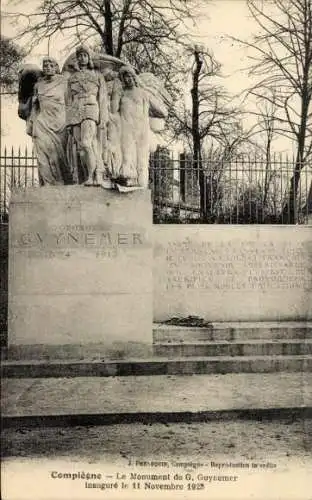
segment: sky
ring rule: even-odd
[[[241,68],[247,63],[243,53],[230,42],[224,40],[224,35],[247,36],[253,33],[254,25],[249,18],[245,0],[215,0],[206,4],[203,11],[208,17],[204,20],[200,20],[197,27],[192,29],[192,37],[212,50],[217,58],[222,64],[224,78],[222,82],[229,91],[235,93],[246,87],[246,77],[243,73]],[[31,139],[25,135],[25,123],[17,117],[17,104],[14,97],[13,99],[3,99],[1,108],[2,120],[2,128],[5,132],[0,145],[10,147],[15,146],[31,146]],[[24,61],[41,65],[42,57],[47,54],[49,44],[45,41],[36,47],[36,50]],[[51,43],[50,53],[62,64],[68,55],[62,48],[64,42],[60,36],[57,42]],[[2,19],[2,34],[10,37],[15,34],[15,29]],[[11,0],[3,0],[1,6],[2,11],[14,11],[18,9]],[[30,11],[38,4],[38,0],[27,0],[23,5],[23,12]]]
[[[249,16],[245,0],[212,0],[206,2],[203,11],[206,19],[200,19],[196,28],[191,29],[194,42],[199,42],[211,50],[222,65],[222,72],[223,76],[222,83],[228,91],[234,94],[240,92],[250,84],[247,73],[242,69],[247,66],[248,62],[246,55],[246,51],[227,39],[228,35],[247,39],[253,34],[256,28],[254,21]],[[31,147],[31,140],[25,133],[25,123],[17,117],[17,104],[15,97],[11,99],[3,99],[1,108],[2,122],[2,128],[6,134],[1,138],[1,146],[14,147],[19,146],[23,147],[26,145]],[[52,42],[50,46],[50,54],[62,64],[68,55],[63,49],[64,41],[60,35],[57,41]],[[42,57],[48,53],[48,41],[43,41],[25,61],[41,65]],[[20,8],[21,0],[2,0],[1,11],[16,11]],[[6,36],[13,36],[16,30],[2,19],[2,34]],[[40,0],[28,0],[22,3],[24,13],[34,9]],[[282,140],[278,149],[284,150],[286,146]]]

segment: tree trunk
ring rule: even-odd
[[[302,90],[300,95],[301,101],[300,123],[297,138],[297,151],[295,167],[290,186],[288,198],[282,212],[282,222],[289,216],[288,223],[291,224],[295,224],[298,220],[298,205],[297,200],[299,184],[302,170],[305,165],[305,145],[309,112],[309,107],[311,103],[312,94],[311,89],[311,78],[310,74],[311,70],[311,40],[310,38],[306,40],[305,49],[305,60],[303,68],[302,85]],[[309,25],[311,28],[311,22],[308,18]]]
[[[196,172],[200,190],[200,208],[201,218],[205,219],[206,215],[206,193],[205,178],[202,166],[201,144],[201,140],[199,126],[199,79],[200,73],[203,63],[199,52],[195,47],[194,51],[195,65],[192,76],[193,86],[191,90],[192,102],[192,130],[193,152],[193,164]]]
[[[295,224],[298,220],[298,213],[297,200],[299,184],[302,170],[305,165],[305,157],[304,153],[308,114],[310,101],[310,97],[307,90],[307,94],[303,96],[302,100],[301,117],[300,130],[299,128],[296,161],[294,171],[290,183],[289,193],[281,215],[282,223]]]
[[[108,55],[114,55],[113,34],[112,12],[111,9],[111,0],[104,0],[105,13],[104,16],[104,46],[105,50]]]
[[[115,56],[119,58],[121,57],[122,50],[123,46],[123,37],[125,29],[125,25],[127,18],[129,15],[129,11],[131,4],[131,0],[124,0],[123,5],[119,27],[117,41],[117,46]]]
[[[270,130],[268,130],[268,135],[266,147],[266,160],[265,169],[264,190],[263,197],[262,216],[262,220],[263,222],[264,218],[266,210],[267,202],[269,191],[271,175],[271,146],[272,138],[270,134]]]

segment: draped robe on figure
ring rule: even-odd
[[[36,83],[32,109],[28,125],[33,139],[35,151],[37,156],[39,177],[41,184],[66,184],[71,182],[70,174],[66,156],[66,143],[67,137],[65,123],[65,102],[64,97],[65,93],[66,81],[62,76],[56,75],[53,79],[49,80],[42,79]]]
[[[161,99],[147,91],[141,86],[136,85],[131,88],[122,89],[122,86],[117,86],[116,91],[112,97],[112,111],[109,125],[108,144],[109,168],[115,178],[119,176],[130,179],[136,184],[144,188],[148,188],[148,172],[149,156],[153,142],[152,138],[153,134],[150,127],[150,114],[151,110],[155,111],[160,116],[166,116],[167,112],[166,108]]]

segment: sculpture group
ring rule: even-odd
[[[19,98],[19,116],[26,121],[26,131],[32,137],[38,163],[40,185],[83,184],[87,186],[99,185],[105,188],[123,191],[148,187],[148,170],[149,154],[157,144],[170,101],[170,97],[156,77],[149,73],[137,74],[134,68],[113,57],[101,54],[94,55],[84,46],[80,46],[65,62],[61,73],[57,63],[52,57],[43,58],[42,70],[36,67],[27,65],[20,71]]]

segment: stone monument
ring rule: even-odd
[[[21,73],[19,99],[19,116],[26,120],[27,132],[32,136],[38,160],[38,168],[42,187],[16,191],[12,195],[10,206],[9,325],[9,346],[50,346],[56,357],[60,357],[60,351],[67,346],[98,345],[101,352],[113,352],[116,346],[120,355],[141,352],[141,347],[152,345],[152,208],[148,183],[148,155],[152,142],[150,138],[154,133],[148,124],[165,120],[168,98],[159,81],[151,74],[139,75],[122,61],[105,55],[93,55],[86,47],[80,47],[66,60],[61,75],[56,62],[50,58],[44,59],[42,72],[37,68],[25,68]]]

